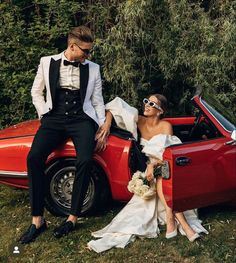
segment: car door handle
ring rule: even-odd
[[[179,157],[178,157],[175,159],[176,165],[180,166],[184,166],[190,164],[191,162],[191,158],[183,156]]]

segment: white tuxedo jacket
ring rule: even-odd
[[[62,57],[62,53],[56,55],[43,57],[41,58],[37,73],[32,87],[31,92],[33,103],[36,108],[39,118],[40,118],[46,113],[52,110],[56,95],[56,88],[58,84],[59,80],[59,71]],[[88,115],[100,126],[104,123],[105,119],[105,108],[102,93],[102,89],[100,71],[99,65],[92,62],[88,60],[84,60],[86,61],[80,65],[80,88],[81,100],[83,104],[83,111]],[[43,93],[46,87],[46,94]]]

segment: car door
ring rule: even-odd
[[[176,211],[180,211],[207,206],[215,204],[229,201],[236,197],[236,145],[232,144],[224,144],[230,139],[225,137],[191,143],[186,143],[181,145],[167,147],[163,156],[166,164],[163,167],[164,174],[163,176],[167,178],[162,180],[164,195],[168,205]]]

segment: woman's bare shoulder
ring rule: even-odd
[[[172,127],[172,124],[168,121],[164,120],[160,120],[160,123],[159,124],[163,127]]]
[[[173,135],[173,131],[172,124],[170,122],[163,120],[161,120],[159,124],[159,128],[160,127],[162,133],[164,134]]]

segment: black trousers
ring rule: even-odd
[[[76,162],[76,172],[73,187],[70,215],[71,214],[79,217],[89,183],[88,168],[91,163],[93,152],[95,145],[95,135],[98,125],[90,118],[68,117],[48,116],[44,116],[41,121],[41,125],[38,130],[33,141],[31,149],[28,155],[27,162],[29,182],[31,209],[32,216],[42,216],[44,211],[45,185],[47,181],[44,171],[45,171],[45,163],[49,154],[68,138],[71,138],[75,147],[77,157]]]

